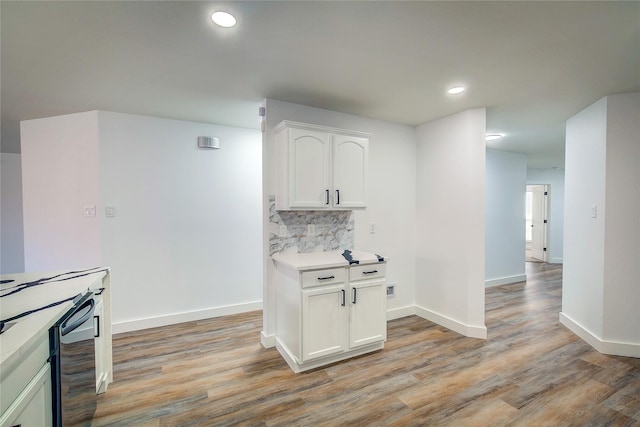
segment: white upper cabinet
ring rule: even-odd
[[[333,159],[333,174],[334,206],[340,208],[362,208],[366,206],[365,199],[365,190],[367,178],[368,140],[367,138],[334,134],[332,137]]]
[[[366,208],[366,192],[368,161],[368,142],[369,134],[330,128],[288,121],[283,121],[274,129],[276,136],[277,175],[276,210],[315,210]]]

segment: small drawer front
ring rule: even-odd
[[[384,277],[386,273],[386,263],[373,263],[375,264],[354,265],[350,267],[349,279],[352,283],[354,281],[375,279]]]
[[[345,268],[334,268],[332,269],[328,269],[308,271],[304,271],[302,274],[302,287],[304,288],[320,286],[346,282],[346,273]]]

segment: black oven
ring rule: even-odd
[[[58,427],[83,426],[89,426],[95,412],[97,399],[96,391],[95,348],[94,338],[99,333],[94,315],[96,301],[92,292],[88,292],[82,296],[77,297],[72,308],[59,319],[49,331],[50,355],[52,382],[53,425]]]

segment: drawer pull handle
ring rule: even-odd
[[[341,306],[343,306],[344,307],[346,303],[346,293],[344,289],[342,289],[341,292]]]
[[[355,305],[357,301],[357,290],[358,289],[354,288],[352,290],[352,304],[354,304]]]
[[[363,273],[361,273],[365,275],[378,273],[378,270],[374,270],[370,271],[363,271]]]
[[[325,204],[328,205],[329,205],[329,189],[326,189],[325,192]]]
[[[318,277],[317,280],[328,280],[333,279],[336,277],[333,275],[329,276],[323,277]]]

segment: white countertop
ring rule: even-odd
[[[108,273],[108,268],[96,268],[73,274],[67,274],[63,271],[40,273],[29,273],[5,275],[0,276],[0,281],[13,280],[13,282],[0,284],[0,295],[6,295],[0,298],[0,320],[4,321],[25,312],[43,307],[53,303],[85,293],[89,290],[101,287],[102,280]],[[68,301],[45,309],[8,322],[13,324],[0,335],[0,371],[9,372],[23,357],[25,352],[29,351],[34,342],[48,334],[48,329],[67,311],[73,306],[73,301]],[[45,282],[39,285],[28,287],[12,295],[7,295],[12,290],[16,289],[16,285],[37,281],[43,278],[50,278],[59,274],[63,274],[55,281]]]
[[[277,253],[272,255],[272,259],[277,262],[297,270],[305,270],[329,268],[333,268],[343,266],[349,266],[349,263],[342,254],[344,250],[338,250],[334,251],[317,252],[303,253]],[[350,252],[353,259],[359,261],[359,264],[370,264],[380,262],[377,255],[371,253],[354,250]]]

